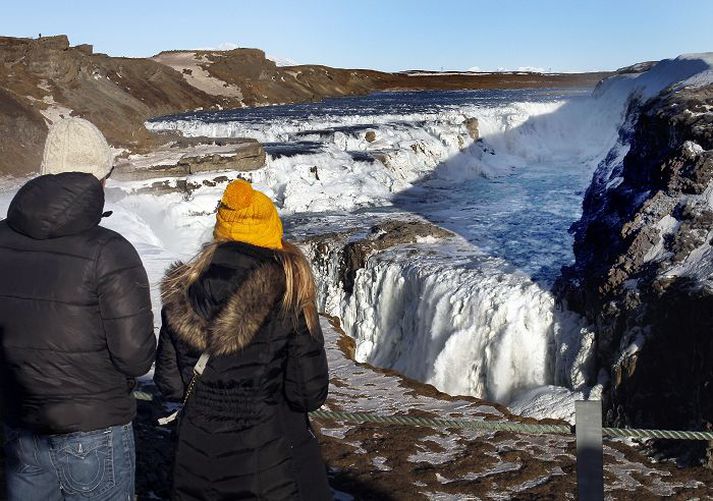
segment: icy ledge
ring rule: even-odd
[[[588,394],[586,383],[589,379],[591,338],[582,335],[575,316],[557,313],[552,295],[504,261],[478,252],[460,237],[443,234],[444,230],[420,220],[392,221],[373,226],[368,236],[351,231],[308,238],[303,245],[315,265],[319,287],[320,308],[326,313],[340,318],[344,329],[356,342],[355,360],[393,369],[411,378],[430,384],[450,395],[469,395],[507,404],[520,395],[536,388],[557,384],[579,389]],[[535,409],[532,415],[569,418],[572,405],[566,405],[555,414]],[[559,387],[551,392],[562,402],[564,392],[570,396],[570,404],[585,394]],[[522,410],[526,415],[529,408],[526,404]]]

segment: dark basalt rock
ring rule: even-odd
[[[441,239],[453,236],[451,232],[435,225],[424,221],[409,221],[395,220],[378,224],[372,227],[369,234],[365,238],[350,242],[344,246],[341,263],[341,278],[345,292],[352,294],[357,271],[365,266],[367,258],[373,253],[402,244],[415,243],[420,238],[432,237]]]
[[[565,269],[555,288],[560,300],[586,317],[597,334],[597,365],[609,373],[610,380],[605,393],[606,420],[609,425],[687,430],[706,430],[713,424],[713,277],[682,273],[680,269],[694,269],[711,246],[713,212],[704,193],[713,188],[713,92],[713,85],[694,89],[668,90],[647,103],[632,103],[628,111],[628,121],[620,132],[620,143],[631,145],[622,163],[617,163],[614,151],[599,167],[584,198],[582,219],[573,226],[575,263]],[[678,442],[675,448],[663,443],[665,451],[691,461],[704,459],[705,445]]]

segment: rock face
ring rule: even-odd
[[[0,174],[20,175],[37,170],[41,162],[44,140],[47,133],[47,127],[41,113],[23,100],[4,89],[0,87]]]
[[[565,271],[558,290],[570,307],[587,317],[597,335],[597,363],[610,375],[605,401],[607,423],[616,426],[625,426],[704,430],[713,424],[713,209],[713,85],[666,92],[641,106],[630,106],[628,123],[620,132],[620,151],[627,143],[631,147],[622,160],[615,149],[597,171],[585,197],[583,218],[574,225],[576,263]]]
[[[407,221],[395,220],[381,223],[372,227],[369,234],[365,238],[347,243],[343,249],[342,259],[341,280],[344,290],[348,294],[352,293],[356,272],[364,267],[367,258],[374,253],[400,244],[415,243],[420,239],[429,238],[434,238],[438,239],[452,237],[452,233],[440,227],[424,221]]]
[[[479,138],[479,123],[477,118],[470,117],[465,120],[465,125],[468,132],[473,141],[477,141]]]
[[[244,172],[259,169],[265,165],[266,154],[262,145],[254,139],[231,139],[208,142],[208,138],[184,138],[167,148],[163,148],[149,154],[133,156],[119,162],[112,174],[112,178],[121,181],[134,181],[166,177],[182,177],[205,172],[230,171]]]
[[[187,84],[181,75],[166,66],[147,59],[112,58],[101,54],[93,54],[88,46],[70,47],[66,36],[35,39],[0,38],[0,123],[21,124],[30,129],[29,140],[33,147],[29,148],[17,146],[22,137],[17,134],[0,136],[0,145],[7,154],[0,157],[0,174],[12,173],[21,174],[36,171],[40,165],[37,161],[46,132],[46,123],[54,121],[63,115],[76,115],[89,119],[101,129],[111,145],[137,151],[144,151],[163,141],[149,133],[142,124],[145,120],[158,115],[201,107],[233,104],[228,101],[219,101]]]

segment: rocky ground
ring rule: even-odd
[[[570,307],[586,316],[597,335],[597,362],[606,374],[607,387],[604,400],[608,423],[619,426],[704,430],[713,428],[713,334],[713,282],[713,135],[713,84],[673,88],[645,104],[632,103],[627,123],[620,132],[620,144],[599,168],[585,197],[583,218],[574,226],[576,263],[566,270],[560,285],[560,296]],[[710,448],[706,458],[706,443],[695,446],[663,443],[661,449],[690,462],[712,462]]]
[[[321,444],[332,487],[340,493],[341,499],[378,500],[452,499],[575,499],[575,444],[572,436],[542,435],[521,435],[508,432],[486,433],[451,429],[445,430],[376,424],[355,425],[313,419]],[[332,410],[483,420],[527,421],[510,414],[505,408],[471,398],[447,396],[427,385],[408,380],[396,374],[353,362],[349,354],[354,347],[334,323],[324,319],[322,323],[326,338],[331,377],[330,396],[325,408]],[[655,463],[637,449],[620,442],[608,441],[605,446],[605,481],[608,499],[713,499],[713,473],[702,468],[680,469],[670,463]],[[140,402],[137,425],[138,451],[138,499],[167,499],[172,431],[155,425],[155,418],[166,413],[160,404]]]
[[[0,175],[23,175],[37,171],[48,124],[63,116],[81,116],[94,122],[103,132],[112,146],[136,153],[145,153],[174,138],[150,134],[143,125],[148,118],[197,109],[213,109],[319,100],[324,98],[367,93],[384,90],[399,90],[592,86],[606,74],[600,73],[559,75],[519,74],[459,74],[442,76],[431,74],[384,73],[370,70],[338,69],[315,65],[279,67],[258,49],[237,49],[229,51],[167,51],[149,59],[112,57],[94,53],[90,45],[71,46],[65,35],[35,39],[0,37]]]
[[[331,485],[339,499],[376,500],[409,500],[493,499],[546,500],[575,499],[576,487],[575,441],[572,435],[532,435],[509,432],[483,432],[455,429],[437,429],[379,424],[350,424],[314,418],[313,423],[320,441]],[[391,415],[532,423],[536,421],[512,415],[505,407],[470,397],[449,396],[430,386],[405,378],[394,372],[354,362],[354,342],[341,331],[336,319],[322,318],[330,368],[330,396],[324,408],[328,410]],[[605,445],[605,482],[607,499],[618,500],[681,499],[713,499],[713,471],[702,467],[679,468],[671,461],[657,461],[645,455],[646,449],[627,442],[606,440]],[[168,499],[173,439],[171,427],[158,427],[156,419],[169,413],[159,399],[150,402],[140,401],[135,426],[137,441],[137,491],[139,499]],[[363,238],[354,240],[345,255],[352,256],[339,272],[348,275],[361,267],[363,258],[373,252],[426,237],[448,237],[447,233],[438,233],[438,228],[420,221],[388,221],[372,227]],[[146,378],[140,388],[156,396],[155,386]],[[0,467],[0,484],[4,470]]]

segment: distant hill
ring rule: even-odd
[[[47,125],[63,115],[81,116],[94,122],[104,133],[112,146],[132,151],[147,151],[167,139],[150,134],[143,125],[147,119],[162,115],[198,109],[214,109],[309,101],[386,90],[405,90],[592,86],[608,74],[600,73],[557,75],[528,73],[486,74],[425,74],[389,73],[359,69],[340,69],[317,65],[278,66],[260,50],[241,48],[227,51],[183,50],[163,52],[151,58],[123,58],[94,53],[90,45],[71,46],[65,34],[37,39],[0,37],[0,175],[24,175],[38,170]]]

